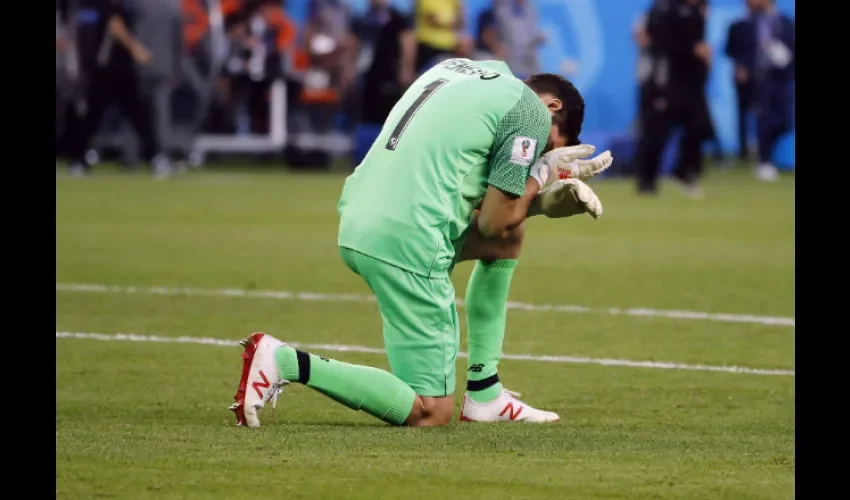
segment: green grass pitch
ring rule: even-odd
[[[344,177],[339,174],[291,174],[258,170],[208,169],[163,183],[138,175],[102,170],[82,181],[57,174],[56,275],[56,498],[68,499],[109,498],[382,499],[789,499],[794,497],[794,178],[788,174],[775,184],[758,183],[747,170],[709,171],[703,200],[688,199],[667,183],[658,198],[638,198],[630,181],[591,181],[606,208],[602,219],[530,220],[526,244],[512,287],[505,352],[527,358],[503,360],[499,372],[507,388],[521,392],[527,403],[560,413],[562,421],[554,425],[459,424],[433,429],[393,428],[338,405],[302,386],[290,386],[280,399],[274,418],[267,409],[260,430],[237,429],[230,406],[241,366],[240,349],[208,340],[237,341],[255,330],[304,344],[334,344],[314,352],[344,360],[387,368],[381,352],[345,352],[338,345],[381,349],[380,319],[365,284],[343,266],[336,248],[336,204]],[[462,299],[471,265],[464,263],[453,278]],[[458,388],[465,385],[464,359],[459,359]],[[69,335],[104,334],[100,339]]]

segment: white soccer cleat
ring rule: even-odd
[[[278,369],[274,353],[276,349],[285,343],[269,335],[262,333],[254,333],[239,343],[244,347],[242,375],[234,398],[236,402],[229,409],[236,414],[237,426],[260,427],[258,413],[270,400],[274,409],[277,399],[283,388],[289,381],[282,379]]]
[[[487,403],[478,403],[469,398],[468,393],[465,394],[460,417],[460,421],[473,422],[528,422],[535,423],[560,421],[559,415],[553,412],[538,410],[517,399],[521,394],[504,389],[497,398]]]

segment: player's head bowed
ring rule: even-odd
[[[552,114],[552,128],[549,147],[553,148],[567,146],[573,146],[581,144],[579,137],[584,119],[585,104],[582,96],[576,87],[567,79],[559,75],[548,73],[542,73],[530,76],[525,82],[541,99],[547,106]]]

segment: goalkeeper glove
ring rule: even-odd
[[[594,219],[598,219],[603,214],[603,208],[600,200],[590,187],[579,179],[571,178],[569,179],[559,179],[538,193],[529,211],[529,216],[542,214],[550,218],[561,218],[586,213],[590,214]]]
[[[595,146],[587,144],[558,148],[552,150],[540,157],[532,166],[529,175],[537,180],[541,189],[550,181],[561,179],[572,179],[586,180],[599,174],[609,167],[613,161],[610,151],[606,151],[594,158],[589,160],[583,159],[593,154],[596,150]]]

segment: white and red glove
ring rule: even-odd
[[[570,178],[557,180],[539,192],[534,204],[536,214],[542,214],[549,218],[560,218],[587,213],[596,219],[602,216],[603,210],[602,203],[590,187],[579,179]]]
[[[537,160],[531,169],[529,175],[537,180],[540,186],[540,190],[529,211],[529,216],[544,215],[550,218],[561,218],[586,213],[597,219],[603,214],[603,208],[600,200],[590,187],[582,181],[591,178],[599,174],[609,167],[613,161],[610,151],[606,151],[592,159],[585,159],[596,151],[595,146],[588,144],[558,148],[547,153]]]
[[[585,159],[596,151],[595,146],[588,144],[556,148],[540,157],[532,166],[529,175],[537,180],[542,190],[547,183],[560,179],[574,179],[585,180],[600,174],[612,164],[613,160],[610,151],[606,151],[591,159]]]

